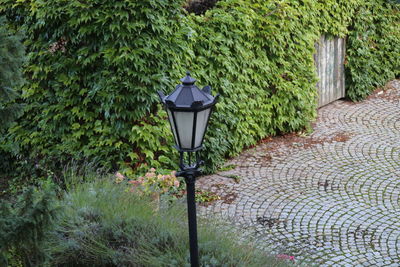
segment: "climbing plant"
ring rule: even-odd
[[[22,72],[22,65],[24,61],[24,48],[21,41],[22,36],[20,32],[14,32],[12,29],[8,28],[5,17],[0,17],[0,143],[3,143],[2,139],[3,139],[8,129],[19,115],[20,116],[22,112],[22,105],[16,101],[18,94],[18,90],[23,81]],[[14,146],[13,142],[5,142],[4,147],[7,147],[7,151],[0,146],[0,172],[8,172],[12,170],[11,165],[14,160],[8,150],[12,150]],[[0,182],[0,189],[1,187],[1,180]]]
[[[388,81],[400,75],[400,5],[382,0],[368,1],[360,5],[352,22],[347,44],[346,82],[347,86],[346,91],[349,98],[353,100],[360,100],[366,97],[377,87],[382,86]]]
[[[10,140],[16,141],[27,158],[34,160],[36,166],[53,168],[63,162],[73,159],[97,160],[101,164],[114,167],[128,165],[134,167],[147,162],[156,168],[161,162],[171,166],[170,157],[160,156],[169,150],[170,142],[166,140],[170,135],[167,125],[157,112],[158,109],[156,91],[172,87],[172,80],[176,79],[177,70],[184,71],[176,62],[184,61],[185,49],[181,41],[184,35],[180,22],[182,15],[180,11],[182,1],[91,1],[87,2],[59,0],[48,2],[34,1],[2,1],[2,11],[9,16],[10,21],[24,29],[26,34],[25,44],[28,51],[28,63],[24,73],[29,81],[22,89],[22,101],[26,104],[25,113],[17,125],[10,130]]]
[[[21,106],[13,102],[17,95],[15,88],[19,86],[22,82],[22,69],[21,69],[24,58],[24,49],[21,40],[21,34],[16,34],[7,28],[5,17],[0,17],[0,133],[15,119],[20,112]]]
[[[349,98],[356,99],[375,86],[398,74],[399,47],[398,8],[382,0],[377,2],[356,0],[267,0],[227,0],[213,1],[214,6],[198,15],[184,11],[187,1],[175,0],[112,1],[108,0],[81,1],[69,0],[40,1],[36,0],[0,0],[0,12],[8,16],[10,25],[25,30],[28,55],[25,76],[29,82],[23,87],[20,101],[26,104],[25,113],[9,131],[5,143],[18,144],[19,155],[39,166],[56,169],[64,162],[74,159],[96,160],[115,169],[135,171],[151,167],[162,168],[175,168],[176,156],[165,112],[158,103],[156,91],[171,92],[186,70],[190,70],[200,85],[210,85],[222,96],[212,117],[202,157],[207,161],[207,171],[212,171],[228,156],[234,156],[244,148],[253,145],[266,136],[302,130],[309,125],[316,115],[316,77],[313,59],[314,45],[321,34],[349,36],[346,68],[348,75]],[[364,82],[364,70],[371,74]],[[371,62],[379,62],[379,68]]]

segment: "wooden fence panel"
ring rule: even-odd
[[[325,36],[322,36],[316,46],[316,53],[314,56],[317,72],[319,79],[317,85],[319,98],[318,101],[318,107],[320,107],[330,103],[338,99],[345,97],[345,76],[344,71],[345,49],[345,39],[336,37],[332,39]]]

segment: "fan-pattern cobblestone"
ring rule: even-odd
[[[234,169],[201,178],[197,183],[199,187],[216,192],[223,198],[210,205],[199,208],[199,213],[205,216],[217,216],[234,223],[248,235],[254,236],[260,245],[279,253],[294,255],[296,259],[322,266],[400,266],[400,81],[394,81],[389,84],[389,89],[383,92],[379,92],[363,102],[355,103],[340,100],[319,109],[314,131],[310,136],[289,138],[277,137],[244,152],[238,157],[227,162],[236,166]],[[241,178],[237,183],[232,177]]]

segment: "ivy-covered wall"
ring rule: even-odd
[[[19,33],[15,33],[7,27],[6,19],[0,15],[0,144],[2,140],[11,124],[22,112],[22,106],[14,101],[17,97],[15,89],[19,87],[23,83],[22,74],[22,65],[24,62],[24,47],[21,41],[21,37]],[[5,152],[0,149],[0,170],[4,170],[4,172],[12,171],[12,163],[14,159],[12,157],[9,153],[5,154]],[[7,142],[3,145],[8,147],[13,146]],[[0,193],[2,190],[1,176],[0,179]]]
[[[25,71],[28,82],[22,89],[22,100],[26,105],[25,114],[10,131],[9,142],[15,144],[14,150],[34,164],[36,172],[40,175],[48,169],[61,169],[63,163],[72,160],[96,161],[101,165],[107,165],[116,168],[124,165],[135,168],[147,161],[158,168],[160,160],[165,166],[171,166],[170,157],[161,157],[170,151],[170,131],[164,120],[157,115],[159,101],[155,91],[171,87],[178,74],[186,70],[176,63],[185,61],[184,57],[187,53],[185,33],[180,21],[185,17],[181,11],[182,1],[75,1],[64,0],[44,1],[2,1],[1,8],[11,21],[25,30],[28,61]]]
[[[2,136],[9,125],[17,116],[20,112],[21,107],[18,104],[12,103],[16,97],[14,88],[20,86],[23,82],[21,69],[24,59],[24,48],[21,42],[21,37],[18,33],[15,34],[7,28],[5,17],[0,17],[0,136]]]
[[[391,47],[400,41],[398,32],[394,34],[399,15],[397,7],[382,0],[365,2],[360,0],[252,0],[219,0],[215,7],[201,16],[184,12],[182,0],[159,0],[125,1],[98,0],[90,1],[66,0],[41,1],[37,0],[0,0],[0,12],[6,14],[15,27],[21,27],[25,30],[28,58],[25,73],[29,83],[21,89],[26,107],[25,115],[9,130],[8,141],[20,157],[35,163],[35,168],[50,169],[60,168],[60,163],[75,159],[97,160],[102,164],[129,170],[152,167],[161,168],[176,168],[176,153],[172,147],[172,139],[165,113],[158,102],[156,91],[171,92],[186,70],[190,70],[200,85],[210,84],[222,97],[212,118],[203,153],[209,171],[214,170],[226,156],[234,156],[243,149],[270,135],[302,130],[316,117],[316,78],[313,59],[314,45],[321,34],[344,36],[349,35],[347,70],[349,74],[349,98],[358,99],[355,95],[398,74],[398,59],[392,59],[399,47]],[[387,65],[379,65],[379,73],[388,73],[383,79],[380,75],[368,76],[372,81],[359,86],[365,52],[378,61],[384,57]],[[383,47],[378,50],[365,37],[360,45],[354,40],[365,34],[365,19],[373,22],[371,35],[389,39],[378,43]],[[360,12],[372,12],[373,18],[359,17]]]
[[[346,72],[347,96],[354,101],[362,100],[366,97],[377,87],[383,86],[387,81],[400,76],[400,3],[395,4],[395,1],[368,1],[358,7],[353,20],[350,26],[350,31],[347,44],[347,57]]]

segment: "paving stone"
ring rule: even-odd
[[[236,164],[235,169],[215,175],[203,177],[197,183],[199,187],[220,194],[222,199],[206,207],[199,207],[199,215],[220,217],[231,222],[248,236],[254,237],[260,245],[275,252],[296,255],[296,258],[304,260],[304,264],[315,264],[319,266],[400,266],[400,80],[392,81],[391,89],[359,103],[352,103],[340,100],[319,109],[314,131],[310,136],[296,139],[292,142],[282,142],[282,138],[275,138],[246,151],[226,164]],[[223,175],[235,174],[242,178],[238,184]],[[228,201],[223,197],[229,195],[233,197]]]

